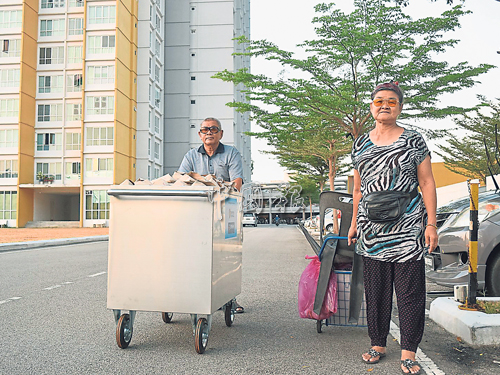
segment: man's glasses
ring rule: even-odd
[[[212,134],[217,134],[220,130],[217,126],[213,126],[211,127],[202,127],[200,128],[200,132],[203,134],[208,134],[209,130]]]
[[[390,107],[396,107],[396,106],[399,102],[398,100],[394,99],[376,99],[374,100],[373,101],[373,105],[376,107],[381,107],[385,101],[388,105]]]

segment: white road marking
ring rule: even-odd
[[[12,300],[2,300],[1,302],[0,300],[0,305],[6,303],[10,302]]]
[[[437,365],[418,348],[416,355],[416,359],[419,363],[427,375],[445,375],[445,373],[437,367]],[[399,327],[391,320],[390,330],[390,334],[400,343],[400,334]]]
[[[12,297],[8,299],[12,300],[18,300],[22,298],[23,297]]]
[[[91,274],[93,275],[88,275],[88,277],[94,277],[99,276],[107,273],[105,272],[99,272],[101,273]]]
[[[52,286],[45,288],[43,289],[45,290],[50,290],[62,287],[62,285],[58,285],[60,284]]]
[[[17,300],[21,299],[23,297],[11,297],[5,300],[0,301],[0,305],[6,303]]]

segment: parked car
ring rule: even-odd
[[[257,219],[255,214],[253,213],[244,213],[242,222],[244,227],[246,225],[251,225],[255,227],[257,226]]]
[[[452,287],[455,285],[468,284],[469,277],[468,272],[468,259],[470,212],[470,201],[469,196],[453,201],[446,205],[439,208],[437,217],[439,245],[435,251],[425,257],[427,279],[440,285]],[[489,296],[500,296],[500,192],[488,191],[479,194],[478,214],[479,222],[478,238],[477,271],[478,289],[486,289]]]

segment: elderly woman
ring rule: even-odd
[[[427,246],[430,253],[437,247],[436,205],[436,190],[430,162],[430,153],[423,138],[418,132],[400,127],[396,121],[403,108],[403,93],[396,81],[377,85],[371,96],[370,110],[375,122],[375,129],[355,139],[352,150],[352,158],[354,167],[353,215],[347,243],[356,243],[356,252],[363,257],[365,294],[367,309],[368,332],[373,347],[361,356],[364,362],[373,365],[386,356],[386,343],[391,321],[393,286],[396,293],[399,316],[401,340],[401,371],[406,374],[420,374],[421,368],[414,358],[423,334],[425,318],[425,303],[426,299],[424,254]],[[394,206],[395,202],[403,202],[401,214],[394,217],[394,210],[385,214],[368,205],[374,195],[378,196],[372,200],[375,204],[383,198],[389,204],[377,207],[383,210]],[[409,193],[400,198],[393,194]]]

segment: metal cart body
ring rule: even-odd
[[[206,339],[210,328],[211,314],[222,307],[232,306],[232,301],[241,291],[242,265],[242,224],[241,195],[236,193],[220,193],[215,186],[187,186],[183,187],[131,185],[127,186],[113,186],[108,192],[111,204],[109,242],[107,307],[114,310],[118,325],[121,310],[130,310],[130,332],[136,311],[156,311],[164,313],[187,313],[193,316],[193,326],[197,325],[197,315],[207,315]],[[117,326],[117,343],[119,338]]]

